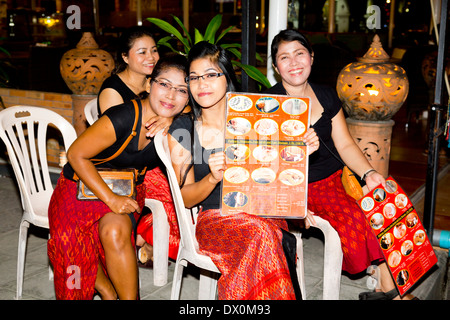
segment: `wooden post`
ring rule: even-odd
[[[335,33],[335,0],[329,0],[329,7],[328,26],[328,33],[333,34],[331,33]]]
[[[189,0],[183,0],[183,23],[186,28],[186,29],[189,33]]]
[[[388,42],[388,48],[390,49],[392,48],[393,34],[394,29],[395,25],[394,21],[395,17],[395,0],[391,0],[390,7],[389,27]]]

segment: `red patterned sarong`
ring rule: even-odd
[[[342,169],[328,177],[328,178],[308,184],[308,209],[329,222],[333,228],[337,231],[340,237],[343,254],[343,263],[342,270],[351,274],[355,274],[364,271],[375,261],[379,262],[384,260],[383,255],[377,240],[372,231],[362,211],[357,204],[355,200],[346,193],[343,187],[341,180]]]
[[[67,300],[92,300],[94,293],[94,288],[99,262],[105,267],[105,260],[104,251],[100,242],[98,231],[98,220],[112,210],[101,201],[80,201],[76,199],[77,188],[76,183],[65,178],[61,172],[59,180],[51,198],[49,208],[50,238],[48,242],[48,255],[54,269],[54,281],[56,298]],[[144,207],[144,185],[137,185],[137,194],[136,199],[140,207]],[[135,219],[139,215],[135,213]]]
[[[155,168],[147,172],[145,178],[144,183],[146,190],[146,198],[154,199],[161,201],[166,212],[170,230],[169,233],[169,257],[176,261],[180,240],[180,236],[176,214],[169,184],[167,178],[158,166]],[[152,213],[147,215],[143,216],[137,227],[137,234],[141,235],[148,244],[153,245],[153,217]]]
[[[205,254],[209,256],[221,272],[221,276],[218,281],[218,291],[219,299],[228,300],[287,300],[296,298],[282,244],[282,232],[280,228],[287,230],[287,224],[285,220],[279,219],[268,219],[244,213],[222,216],[219,210],[207,210],[199,214],[196,232],[200,250]]]

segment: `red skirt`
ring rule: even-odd
[[[364,271],[374,262],[378,263],[384,260],[382,252],[377,240],[362,211],[357,204],[355,200],[346,193],[341,182],[341,169],[328,178],[308,184],[308,208],[315,214],[328,221],[340,236],[343,255],[343,263],[342,270],[352,274],[356,274]]]
[[[282,232],[280,228],[287,230],[287,224],[285,220],[279,219],[268,219],[244,213],[222,216],[219,210],[207,210],[199,214],[196,230],[196,237],[198,241],[200,250],[205,254],[209,256],[221,272],[221,276],[218,281],[218,293],[219,299],[228,300],[288,300],[296,298],[282,244]]]
[[[49,209],[50,238],[48,242],[48,255],[54,269],[54,282],[56,298],[66,300],[92,300],[94,293],[94,287],[98,269],[99,261],[107,274],[104,252],[98,235],[98,220],[112,210],[101,201],[80,201],[76,199],[77,186],[75,182],[65,178],[61,172],[59,180],[50,200]],[[137,185],[137,194],[136,199],[140,207],[144,207],[144,185]],[[130,240],[134,243],[133,236]],[[135,213],[135,219],[139,215]]]
[[[180,234],[174,205],[168,181],[166,177],[159,167],[147,172],[144,183],[146,190],[146,196],[144,197],[161,201],[166,212],[170,230],[169,233],[169,256],[171,259],[176,260],[180,241]],[[143,216],[137,227],[137,234],[141,235],[148,244],[153,245],[153,217],[151,213],[147,215]]]

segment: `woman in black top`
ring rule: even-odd
[[[168,140],[173,168],[181,186],[181,193],[186,207],[200,206],[196,228],[196,237],[201,251],[210,257],[221,273],[218,283],[218,299],[296,299],[301,297],[294,267],[295,253],[287,248],[295,248],[295,237],[287,231],[287,222],[283,219],[267,219],[243,212],[226,215],[221,213],[221,185],[226,164],[223,148],[226,104],[226,91],[236,91],[235,75],[228,53],[219,46],[202,41],[191,48],[188,58],[190,66],[188,80],[190,93],[192,97],[192,114],[179,116],[170,127]],[[309,151],[317,150],[318,143],[317,137],[311,130],[305,136],[305,143],[310,146]]]
[[[386,264],[378,242],[366,220],[364,215],[353,198],[346,194],[341,181],[342,165],[331,152],[338,156],[355,172],[363,179],[370,191],[380,184],[385,185],[385,180],[383,176],[374,170],[349,133],[340,100],[334,90],[328,87],[311,83],[308,80],[314,60],[314,54],[311,46],[305,36],[294,30],[283,30],[275,36],[271,45],[271,51],[274,69],[280,74],[282,80],[267,91],[267,93],[310,97],[311,109],[311,123],[321,141],[318,152],[313,153],[309,159],[308,196],[308,209],[330,222],[340,236],[344,256],[342,269],[348,273],[355,274],[365,271],[373,263],[379,264],[380,277],[379,287],[381,292],[361,294],[363,298],[394,298],[399,299],[398,293]]]
[[[99,114],[101,114],[110,107],[137,98],[141,92],[145,92],[146,79],[152,72],[154,67],[160,58],[154,37],[146,27],[137,26],[126,29],[119,38],[115,61],[115,68],[112,75],[104,81],[100,90],[98,100],[99,110]]]
[[[67,152],[68,162],[65,166],[52,196],[49,207],[50,237],[48,244],[48,254],[54,268],[55,291],[57,299],[92,299],[95,287],[103,299],[136,299],[138,291],[138,275],[136,256],[132,239],[132,223],[139,215],[144,204],[145,190],[143,182],[145,171],[154,168],[160,164],[153,142],[144,126],[147,120],[158,115],[169,118],[179,113],[187,104],[189,99],[187,85],[185,81],[187,67],[185,58],[178,55],[167,60],[161,59],[152,74],[153,76],[147,83],[148,99],[136,100],[138,107],[138,121],[135,135],[119,156],[101,165],[110,168],[133,168],[139,171],[136,200],[113,193],[97,172],[97,168],[90,159],[104,159],[114,154],[130,135],[136,116],[135,106],[131,101],[110,109],[76,139]],[[100,200],[85,201],[76,199],[77,188],[74,173]]]
[[[100,115],[112,107],[138,98],[141,93],[145,91],[146,80],[151,74],[155,65],[161,57],[158,52],[154,37],[146,27],[136,26],[125,30],[119,38],[115,60],[116,66],[112,75],[103,82],[98,95],[98,110]],[[169,187],[165,174],[165,170],[161,170],[159,165],[152,170],[147,171],[144,183],[146,187],[146,198],[156,199],[162,202],[167,215],[170,228],[169,243],[169,258],[176,259],[180,239],[174,206]],[[138,248],[138,260],[141,266],[151,267],[153,263],[153,218],[152,214],[147,214],[138,222],[136,244]],[[161,129],[168,130],[173,119],[156,115],[152,118],[147,119],[146,127],[148,131],[147,136],[152,137]]]

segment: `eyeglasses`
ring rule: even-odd
[[[188,92],[187,88],[177,88],[171,85],[170,83],[163,81],[155,79],[152,79],[151,81],[156,83],[160,89],[167,91],[171,91],[173,89],[175,90],[176,94],[183,97],[187,97],[188,96]]]
[[[200,78],[204,79],[202,80],[211,81],[219,77],[224,75],[224,73],[209,73],[199,76],[191,75],[187,77],[186,78],[186,82],[189,83],[193,83],[197,82]]]

